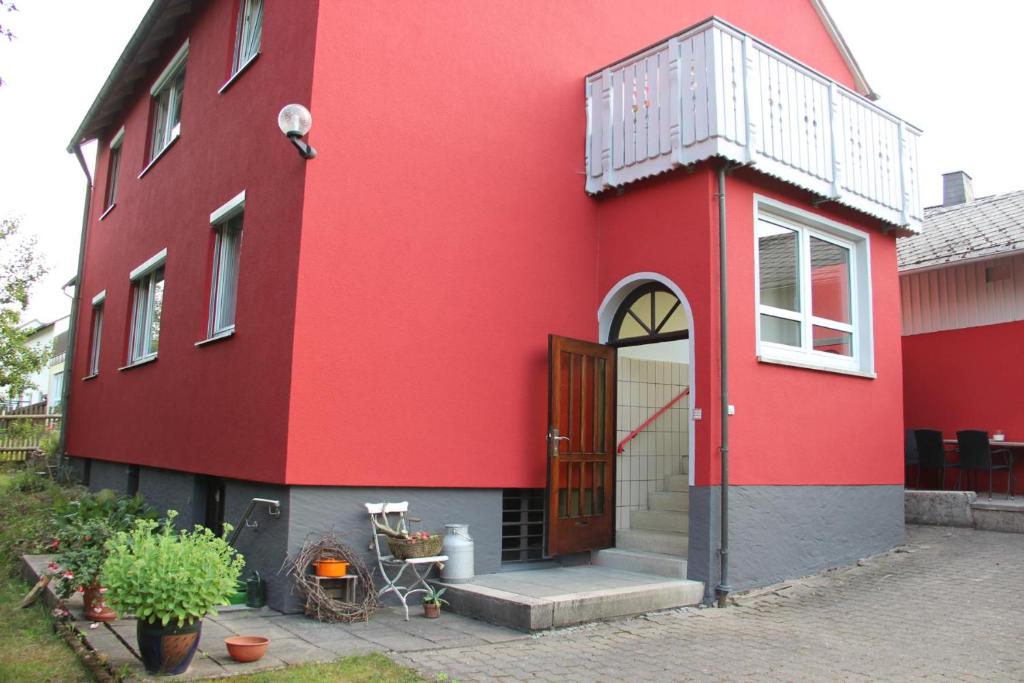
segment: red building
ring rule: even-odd
[[[307,3],[156,0],[72,140],[72,150],[95,138],[100,150],[85,230],[66,451],[90,485],[140,491],[156,505],[183,510],[185,521],[234,521],[253,496],[278,499],[282,512],[239,540],[251,563],[273,569],[317,526],[365,529],[363,501],[408,500],[427,526],[467,521],[476,541],[476,573],[498,572],[504,564],[617,547],[675,555],[712,596],[720,577],[721,491],[728,490],[729,588],[748,587],[845,563],[902,541],[901,362],[895,234],[913,234],[921,220],[916,181],[917,130],[880,109],[835,26],[818,0],[791,0],[786,7],[744,0],[645,3],[643,22],[626,3]],[[276,128],[278,111],[293,102],[312,111],[315,159],[303,159]],[[287,594],[272,586],[271,604],[287,608]],[[654,421],[618,447],[662,407],[683,395]],[[722,446],[728,447],[728,487],[722,488]]]

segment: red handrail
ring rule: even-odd
[[[661,408],[624,438],[618,445],[617,450],[617,454],[622,454],[627,443],[633,439],[641,432],[668,410],[683,397],[689,395],[690,391],[688,385],[682,392]]]

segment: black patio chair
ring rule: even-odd
[[[919,488],[920,482],[920,473],[919,458],[914,430],[905,430],[904,452],[905,458],[905,482],[909,482],[912,471],[916,472],[916,477],[915,488]]]
[[[1012,455],[1009,449],[991,449],[988,432],[981,430],[960,430],[957,434],[961,471],[968,473],[975,472],[975,488],[977,471],[988,471],[988,498],[992,498],[992,471],[1007,471],[1007,497],[1012,497],[1013,474],[1011,466]],[[995,463],[993,456],[1002,455],[1006,459],[1001,463]]]
[[[946,458],[946,452],[941,432],[937,430],[919,429],[913,432],[917,450],[918,460],[918,486],[920,482],[920,474],[922,470],[931,469],[938,470],[941,476],[939,490],[945,490],[946,471],[950,469],[958,470],[957,487],[960,483],[960,464],[948,462]]]

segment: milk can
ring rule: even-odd
[[[441,575],[443,581],[451,583],[464,583],[472,579],[474,575],[474,543],[468,532],[468,524],[445,524],[446,534],[443,541],[442,554],[447,555],[449,559],[444,565]]]

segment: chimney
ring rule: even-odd
[[[969,203],[974,200],[974,195],[972,182],[972,178],[964,171],[956,171],[943,174],[943,206],[950,206]]]

